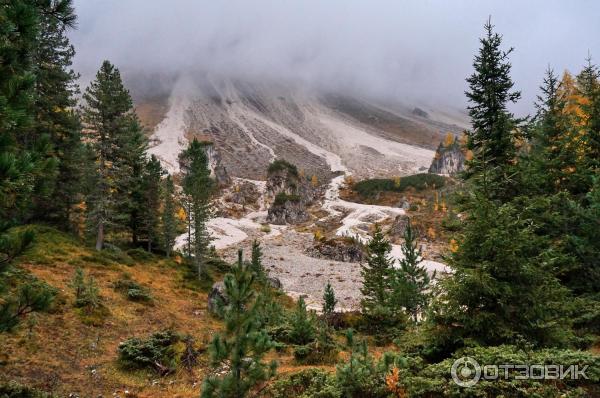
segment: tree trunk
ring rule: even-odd
[[[95,249],[99,251],[102,250],[104,241],[104,223],[100,222],[98,225],[97,236],[96,245]]]

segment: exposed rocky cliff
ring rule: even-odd
[[[311,218],[305,208],[316,199],[316,190],[308,180],[299,173],[295,165],[283,160],[276,160],[269,166],[267,178],[265,197],[266,201],[270,206],[268,210],[267,221],[273,224],[295,224],[307,221]]]
[[[429,169],[429,173],[452,175],[456,174],[464,170],[465,160],[465,153],[458,138],[449,134],[443,142],[438,147],[431,165]]]

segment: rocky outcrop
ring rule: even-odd
[[[224,199],[229,202],[245,206],[259,206],[259,200],[261,196],[261,193],[256,185],[248,181],[241,181],[232,186],[231,192],[226,195]]]
[[[429,169],[429,173],[449,175],[454,175],[464,170],[465,160],[465,154],[458,139],[452,135],[448,135],[444,141],[439,145],[431,165]]]
[[[324,239],[319,240],[314,243],[313,247],[308,250],[308,254],[314,257],[321,258],[326,258],[334,261],[351,262],[361,262],[364,256],[363,246],[351,239],[346,238],[342,238]]]
[[[220,304],[228,304],[228,299],[225,293],[225,286],[223,282],[216,282],[213,286],[208,296],[208,300],[207,307],[209,312],[213,314],[217,314],[217,310]]]
[[[311,218],[307,211],[307,206],[311,204],[315,199],[317,194],[315,189],[310,182],[301,176],[295,166],[283,160],[277,160],[269,166],[267,178],[265,197],[266,202],[270,204],[267,217],[267,222],[280,225],[287,224],[296,224],[308,221]]]
[[[425,111],[422,109],[418,107],[416,107],[412,110],[412,114],[413,114],[417,116],[425,118],[429,118],[429,114]]]
[[[231,181],[226,169],[222,162],[221,157],[212,142],[205,142],[205,150],[208,158],[208,162],[211,173],[211,177],[215,178],[215,179],[219,185],[229,185]]]
[[[410,220],[409,216],[405,215],[398,215],[394,220],[388,229],[387,234],[392,238],[402,238],[404,235]]]
[[[308,221],[311,218],[306,209],[306,205],[298,195],[288,195],[284,193],[279,193],[275,201],[268,210],[267,218],[267,222],[278,225],[293,224],[297,224]]]

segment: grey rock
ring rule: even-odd
[[[398,215],[394,220],[387,232],[390,236],[395,238],[399,237],[403,237],[409,222],[410,222],[410,218],[406,215]]]
[[[455,138],[454,142],[450,145],[446,147],[443,142],[439,145],[434,158],[428,172],[431,173],[451,175],[454,175],[464,170],[465,160],[465,155],[457,139]]]
[[[308,250],[308,254],[312,255],[319,258],[325,258],[336,261],[347,262],[358,262],[362,261],[364,254],[362,246],[348,238],[336,238],[332,239],[328,239],[315,242],[314,246]]]
[[[268,277],[267,280],[270,286],[275,289],[280,289],[282,288],[282,284],[280,279],[275,277]]]
[[[214,283],[210,292],[208,296],[208,311],[213,314],[215,314],[220,303],[224,304],[228,304],[228,299],[225,293],[225,286],[223,282]]]

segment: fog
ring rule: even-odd
[[[511,57],[516,88],[523,92],[523,99],[515,110],[528,113],[535,98],[544,71],[549,64],[559,73],[566,69],[577,71],[584,64],[588,51],[600,60],[600,1],[487,1],[301,0],[293,1],[271,0],[195,0],[75,0],[79,26],[69,34],[77,52],[74,68],[82,74],[82,85],[88,82],[105,58],[119,67],[126,79],[187,74],[212,73],[234,78],[265,80],[287,80],[304,85],[414,103],[464,107],[465,78],[471,73],[473,56],[477,50],[484,23],[490,14],[497,31],[503,34],[505,47],[514,46],[515,50]]]

